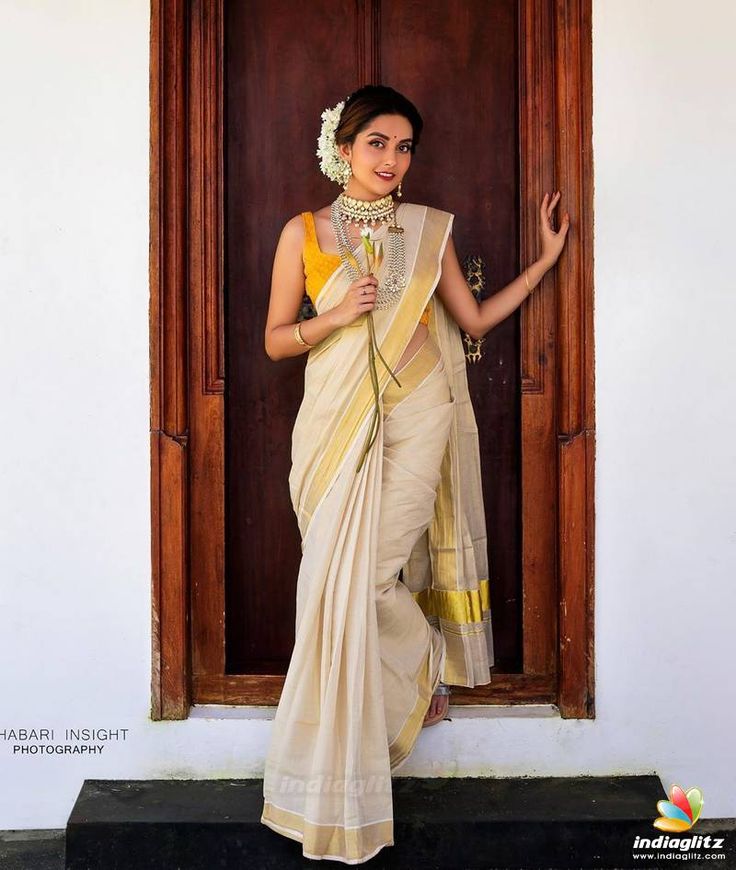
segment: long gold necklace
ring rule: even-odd
[[[339,254],[347,272],[354,282],[363,275],[357,268],[351,250],[346,224],[351,221],[359,224],[370,225],[391,222],[388,227],[389,238],[388,253],[388,265],[385,276],[377,288],[375,309],[388,309],[397,302],[406,284],[404,229],[398,225],[395,205],[391,194],[374,201],[359,200],[341,193],[331,205],[331,221],[337,244]]]

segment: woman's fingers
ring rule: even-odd
[[[561,195],[560,191],[556,191],[551,198],[549,192],[546,192],[543,198],[540,210],[544,213],[551,215],[552,211],[556,205]]]
[[[540,214],[542,225],[548,229],[551,233],[555,233],[552,224],[553,212],[557,205],[561,196],[561,192],[556,190],[550,199],[549,192],[546,192],[540,206]]]
[[[550,219],[552,218],[552,214],[559,200],[560,196],[559,190],[557,191],[552,198],[549,203],[547,210],[547,214]]]
[[[367,283],[358,284],[356,291],[358,295],[358,300],[360,305],[364,305],[373,306],[375,302],[377,294],[377,287],[371,282],[365,282]]]

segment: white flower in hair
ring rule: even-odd
[[[346,102],[341,101],[332,109],[326,109],[321,113],[322,122],[316,154],[320,159],[320,169],[326,176],[337,183],[344,184],[350,176],[350,166],[340,155],[335,139],[335,133]]]

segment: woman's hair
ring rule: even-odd
[[[411,101],[391,87],[380,85],[366,85],[353,92],[346,100],[335,134],[336,145],[353,143],[357,135],[377,116],[387,114],[396,114],[405,117],[412,125],[412,137],[411,154],[415,153],[423,126],[423,121],[419,112]]]

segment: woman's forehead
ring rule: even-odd
[[[412,132],[412,127],[409,121],[403,115],[385,114],[376,117],[369,122],[361,133],[363,135],[371,135],[375,133],[380,133],[392,139],[401,138],[411,138]]]

